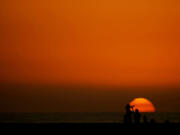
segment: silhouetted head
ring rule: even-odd
[[[137,109],[136,108],[135,113],[139,113],[139,110]]]
[[[130,112],[130,105],[128,103],[125,108],[127,113],[129,110]]]
[[[127,104],[126,107],[126,109],[130,109],[130,104]]]

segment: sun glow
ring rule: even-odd
[[[134,106],[134,110],[138,109],[140,112],[155,112],[155,108],[153,104],[151,103],[152,102],[145,98],[135,98],[134,100],[129,103],[131,104],[129,105]]]

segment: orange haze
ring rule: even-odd
[[[180,31],[180,2],[176,0],[129,0],[125,1],[115,0],[50,0],[17,0],[13,1],[1,0],[0,5],[0,66],[0,82],[5,83],[19,83],[74,84],[108,85],[147,86],[171,85],[176,86],[180,84]]]

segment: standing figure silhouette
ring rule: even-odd
[[[134,113],[134,120],[135,124],[139,124],[140,123],[141,115],[142,114],[140,114],[138,109],[136,109]]]
[[[129,124],[133,123],[132,122],[132,115],[133,111],[131,111],[131,108],[134,108],[128,104],[127,104],[125,108],[126,112],[124,116],[124,123]]]
[[[146,124],[148,123],[148,120],[145,114],[143,117],[143,123]]]

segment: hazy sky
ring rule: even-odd
[[[47,84],[52,85],[104,86],[131,87],[156,87],[153,91],[158,91],[157,87],[174,87],[179,91],[180,83],[180,4],[179,0],[49,0],[0,0],[0,84],[28,84],[43,85]],[[12,98],[11,91],[6,88],[2,88],[1,92],[5,94],[6,99],[0,100],[4,102]],[[38,96],[34,93],[35,89],[30,93],[38,98]],[[147,94],[143,96],[148,96],[146,90],[142,91]],[[173,95],[177,97],[175,90]],[[122,102],[128,101],[127,99],[120,101]],[[47,93],[52,93],[49,89]],[[18,99],[18,94],[14,96]],[[164,97],[165,101],[168,97]],[[159,104],[163,105],[163,101]]]
[[[129,0],[125,1],[115,0],[63,0],[64,1],[54,0],[50,1],[46,0],[19,0],[13,1],[1,0],[0,7],[0,14],[1,20],[0,25],[1,29],[0,34],[0,72],[1,76],[0,80],[3,82],[58,83],[98,84],[121,85],[180,85],[180,63],[179,65],[180,55],[179,51],[180,35],[180,3],[176,0]]]

